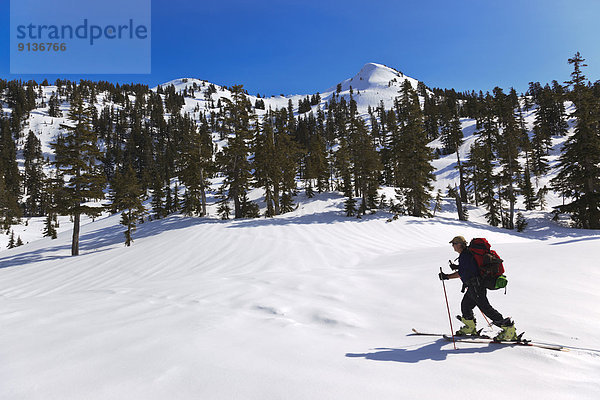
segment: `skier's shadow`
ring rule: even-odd
[[[345,357],[354,358],[364,358],[368,360],[381,361],[390,361],[406,363],[417,363],[425,360],[442,361],[446,360],[449,355],[462,354],[489,353],[503,348],[504,346],[485,345],[477,347],[473,347],[473,345],[457,344],[457,351],[451,346],[445,349],[442,348],[448,346],[449,342],[443,338],[418,348],[413,349],[397,348],[375,348],[373,352],[369,353],[347,353]]]

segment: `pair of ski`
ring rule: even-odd
[[[488,336],[484,335],[458,336],[453,337],[446,334],[428,333],[420,332],[413,328],[413,335],[426,336],[437,336],[449,341],[468,343],[485,343],[503,345],[517,345],[535,347],[559,351],[568,351],[569,349],[559,345],[534,342],[522,338],[522,332],[519,336],[517,341],[498,341],[493,339]]]

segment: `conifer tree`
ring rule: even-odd
[[[549,166],[547,158],[551,144],[552,133],[550,121],[548,116],[549,110],[549,106],[547,102],[548,95],[545,95],[543,89],[539,89],[537,96],[536,95],[538,106],[535,112],[535,117],[533,129],[533,134],[531,142],[532,166],[532,171],[537,178],[543,175],[549,170]]]
[[[59,103],[58,99],[55,94],[52,94],[52,95],[48,103],[49,108],[48,115],[51,117],[62,117],[62,114],[59,107]]]
[[[460,198],[463,203],[467,203],[467,195],[466,184],[464,176],[464,170],[460,155],[460,148],[464,142],[462,129],[459,117],[458,108],[458,104],[455,102],[448,102],[448,100],[443,108],[441,128],[441,140],[448,152],[456,154],[457,160],[457,168],[459,172],[459,182]]]
[[[254,141],[254,160],[255,176],[257,187],[263,188],[265,192],[265,200],[266,206],[265,217],[272,217],[279,214],[279,204],[278,191],[281,172],[278,167],[278,163],[276,149],[275,136],[272,119],[272,113],[270,110],[265,114],[261,128],[256,130],[256,135]]]
[[[45,213],[44,206],[44,187],[45,175],[43,171],[44,160],[41,147],[41,142],[31,130],[27,137],[23,153],[24,157],[24,185],[26,197],[25,206],[26,215],[33,216],[40,216]]]
[[[442,194],[441,189],[438,189],[435,200],[435,202],[433,210],[433,217],[435,217],[436,212],[442,211]]]
[[[525,208],[527,210],[531,210],[535,209],[536,205],[536,197],[535,192],[533,186],[531,182],[531,176],[530,171],[528,166],[526,164],[524,171],[523,177],[521,185],[521,192],[524,198]]]
[[[598,98],[592,96],[590,87],[586,84],[587,79],[580,69],[587,66],[579,52],[567,61],[574,66],[574,70],[571,74],[571,80],[566,83],[572,87],[570,98],[576,109],[573,114],[576,119],[575,133],[565,142],[559,161],[559,173],[552,181],[553,187],[562,195],[571,199],[570,203],[557,207],[562,212],[569,213],[576,226],[587,229],[600,229],[600,118]]]
[[[12,230],[10,235],[9,240],[7,247],[9,249],[15,248],[16,247],[16,243],[14,230]]]
[[[322,135],[316,134],[312,134],[309,139],[308,153],[306,159],[306,166],[305,177],[308,182],[308,187],[312,187],[312,182],[314,181],[318,192],[320,193],[324,191],[327,185],[328,171],[327,157],[326,144]]]
[[[10,192],[11,196],[18,200],[21,192],[21,178],[18,167],[17,158],[17,150],[15,140],[17,140],[13,136],[9,122],[6,119],[0,118],[0,173],[2,173],[4,177],[5,189]]]
[[[23,213],[19,204],[19,199],[21,190],[20,185],[21,181],[17,164],[15,143],[13,139],[8,121],[0,117],[0,218],[4,229],[8,230],[11,225],[17,223]]]
[[[351,162],[350,160],[351,156],[347,141],[342,137],[339,150],[335,154],[335,163],[338,174],[341,177],[342,181],[341,189],[347,198],[344,205],[344,209],[346,216],[350,217],[355,215],[357,211],[356,208],[356,201],[354,197],[354,192],[352,182]]]
[[[53,222],[52,216],[48,215],[46,218],[43,232],[43,236],[46,237],[51,237],[52,239],[56,239],[57,237],[57,232]]]
[[[152,204],[152,211],[155,218],[159,219],[163,218],[167,216],[165,203],[164,202],[165,193],[164,190],[165,185],[161,177],[157,173],[157,175],[153,181],[151,192],[152,194],[151,206]]]
[[[355,112],[350,119],[349,135],[350,134],[349,142],[351,150],[352,164],[352,169],[354,173],[354,178],[356,194],[362,197],[361,208],[359,214],[364,214],[367,209],[376,209],[377,190],[379,186],[379,178],[382,167],[379,155],[376,150],[371,135],[369,135],[366,125],[363,119]]]
[[[496,101],[504,103],[505,114],[500,118],[503,130],[498,136],[497,140],[498,156],[499,163],[501,167],[501,171],[498,177],[498,182],[501,187],[500,195],[508,201],[509,205],[509,210],[508,215],[503,220],[503,227],[510,229],[514,229],[514,218],[516,197],[518,193],[517,184],[520,177],[520,173],[521,169],[518,160],[520,150],[519,145],[523,133],[521,130],[517,116],[514,111],[515,101],[511,101],[510,96],[502,96],[501,90],[497,94]],[[516,93],[513,88],[512,92],[512,97],[516,99]]]
[[[183,212],[187,215],[192,215],[205,216],[207,212],[206,209],[206,191],[209,184],[208,180],[208,176],[212,166],[212,138],[205,123],[201,125],[200,130],[190,119],[186,117],[184,134],[180,152],[180,156],[179,177],[186,187],[183,204]]]
[[[494,149],[498,135],[498,128],[494,116],[493,105],[491,96],[487,93],[484,102],[484,106],[481,110],[482,124],[482,130],[478,132],[478,138],[471,148],[470,153],[470,159],[468,164],[472,174],[472,182],[476,200],[476,205],[480,202],[484,204],[487,210],[485,216],[489,224],[496,227],[501,221],[500,214],[500,206],[495,191],[497,184],[497,177],[494,171],[494,164],[495,158]]]
[[[145,208],[142,202],[142,198],[143,192],[133,167],[129,166],[123,174],[117,172],[113,181],[111,189],[111,199],[113,211],[122,211],[121,218],[121,224],[127,228],[124,233],[125,239],[125,246],[130,246],[133,241],[132,234],[136,231],[138,222],[143,219],[146,212]]]
[[[243,213],[242,204],[251,182],[252,174],[252,167],[250,159],[250,146],[255,127],[255,116],[249,112],[251,105],[244,93],[242,85],[232,86],[232,100],[224,98],[226,104],[224,109],[225,117],[224,123],[228,138],[227,146],[218,155],[218,163],[225,176],[223,183],[223,193],[227,192],[227,199],[233,200],[234,206],[234,215],[235,219],[246,217]]]
[[[255,154],[254,161],[256,185],[265,189],[265,200],[267,207],[265,215],[269,217],[294,210],[293,196],[296,190],[295,181],[297,170],[297,162],[299,151],[296,143],[289,134],[289,121],[287,110],[275,111],[270,111],[265,115],[261,129],[257,130],[254,142],[254,150]]]
[[[279,207],[281,214],[295,210],[293,198],[296,194],[296,178],[298,174],[298,168],[301,150],[298,144],[294,139],[294,133],[296,130],[296,122],[292,112],[288,107],[288,110],[282,109],[275,121],[275,133],[277,160],[277,165],[281,172],[279,188]]]
[[[0,217],[1,229],[4,229],[8,231],[11,225],[16,223],[18,219],[21,215],[21,211],[16,198],[10,191],[6,189],[5,178],[0,170]]]
[[[62,191],[63,195],[58,205],[60,210],[73,216],[74,224],[72,242],[72,255],[79,255],[79,236],[81,215],[96,216],[101,213],[102,208],[85,204],[91,199],[102,199],[105,182],[105,177],[99,163],[102,155],[98,147],[96,133],[91,130],[92,111],[84,103],[82,97],[76,91],[68,115],[70,125],[61,125],[63,135],[52,145],[55,151],[55,159],[54,163],[60,175],[65,178],[65,186]]]
[[[524,216],[521,212],[519,212],[517,213],[516,222],[516,228],[518,232],[523,232],[527,226],[528,224]]]
[[[432,188],[431,183],[434,179],[432,161],[434,157],[432,150],[428,147],[427,137],[424,131],[423,118],[418,96],[408,81],[405,81],[400,99],[398,117],[401,122],[400,133],[400,143],[397,149],[402,153],[393,155],[401,167],[399,171],[400,186],[406,189],[407,208],[409,215],[420,217],[429,215],[429,204],[431,197],[429,192]]]

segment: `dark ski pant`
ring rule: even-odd
[[[482,285],[477,284],[473,285],[468,285],[466,293],[465,293],[461,303],[461,310],[463,318],[471,320],[474,319],[473,309],[478,306],[482,313],[488,317],[493,322],[498,322],[504,319],[502,315],[495,309],[491,305],[487,297],[487,289]]]

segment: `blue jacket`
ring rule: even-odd
[[[458,260],[458,272],[461,279],[463,283],[467,283],[471,278],[479,276],[479,272],[477,264],[471,252],[466,249],[460,253]]]

